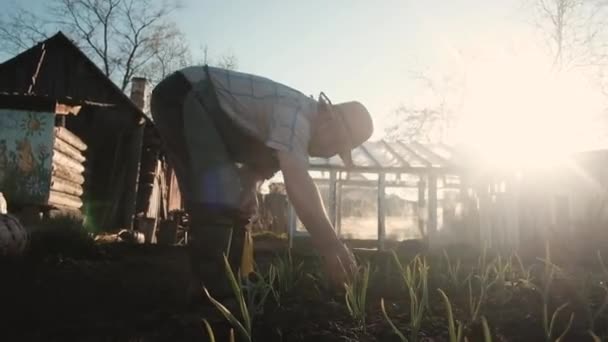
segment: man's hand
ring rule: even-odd
[[[356,263],[352,254],[348,249],[338,238],[327,216],[317,189],[307,170],[308,166],[305,161],[299,159],[287,152],[279,152],[278,157],[289,199],[300,219],[310,234],[313,244],[323,259],[326,274],[331,284],[338,289],[342,289],[344,283],[353,273],[356,269]]]
[[[323,260],[324,271],[329,282],[332,287],[340,291],[344,289],[344,284],[348,282],[349,278],[353,277],[357,270],[357,266],[355,258],[351,251],[343,244],[340,243],[339,245],[326,251],[319,251]]]

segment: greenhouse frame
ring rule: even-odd
[[[379,250],[385,249],[387,238],[387,189],[396,189],[407,190],[415,194],[412,203],[416,216],[407,229],[418,230],[422,236],[427,238],[440,228],[438,220],[438,193],[443,190],[451,189],[460,196],[466,188],[461,180],[461,168],[455,162],[456,154],[453,149],[443,144],[423,144],[416,142],[390,141],[381,140],[366,142],[352,151],[353,167],[347,168],[339,157],[325,158],[310,157],[309,162],[309,171],[316,184],[320,188],[329,219],[339,235],[344,238],[343,206],[345,188],[372,189],[376,197],[373,205],[377,208],[375,238]],[[290,239],[308,235],[299,222],[291,205],[289,211],[289,231]]]

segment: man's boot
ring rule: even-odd
[[[213,219],[199,220],[195,219],[191,220],[189,248],[190,261],[193,279],[194,293],[195,298],[199,298],[204,297],[203,286],[207,289],[212,296],[217,299],[232,296],[232,292],[226,271],[224,260],[224,255],[228,256],[233,224],[231,220]]]
[[[253,244],[250,232],[248,219],[239,218],[234,221],[231,245],[229,257],[229,261],[235,273],[239,273],[241,277],[247,276],[249,273],[253,272]]]

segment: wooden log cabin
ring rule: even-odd
[[[18,55],[0,64],[0,108],[23,111],[26,118],[40,112],[50,113],[45,118],[46,132],[45,140],[50,160],[45,160],[50,171],[47,184],[42,182],[39,187],[49,190],[36,198],[22,198],[12,195],[13,210],[32,204],[45,206],[50,214],[69,211],[84,214],[94,230],[112,230],[137,227],[139,221],[159,226],[170,216],[171,211],[180,211],[182,207],[181,196],[174,173],[163,156],[160,139],[146,110],[147,81],[142,78],[133,78],[129,97],[115,85],[69,38],[60,32]],[[5,188],[1,179],[3,172],[2,147],[0,143],[0,192]],[[7,117],[0,115],[0,127]],[[11,121],[7,125],[11,127],[16,125]],[[134,220],[137,216],[144,220]]]

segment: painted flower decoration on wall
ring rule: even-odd
[[[40,135],[45,128],[45,122],[41,121],[38,115],[32,113],[28,113],[27,117],[23,119],[20,126],[25,131],[27,136]]]

